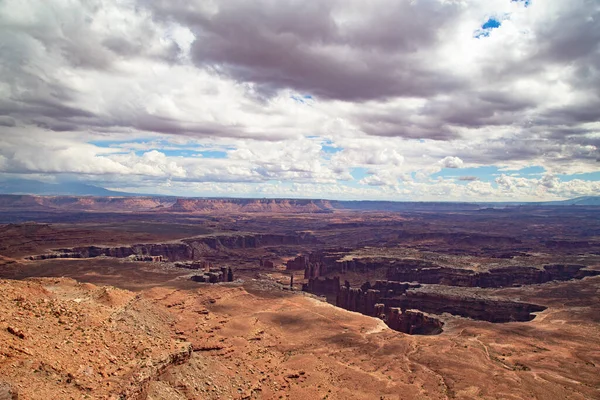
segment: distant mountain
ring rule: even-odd
[[[130,193],[110,190],[97,186],[77,182],[49,183],[25,179],[0,180],[0,194],[17,195],[60,196],[126,197],[155,198],[173,199],[169,205],[160,203],[171,211],[180,212],[190,211],[194,212],[215,210],[247,212],[257,211],[270,212],[330,212],[334,210],[406,211],[475,210],[480,208],[522,206],[600,206],[600,196],[585,196],[567,200],[540,202],[437,202],[385,201],[302,199],[284,199],[200,198]]]
[[[543,202],[542,205],[570,205],[593,206],[600,206],[600,196],[582,196],[584,197],[579,197],[572,199],[560,201]]]
[[[0,193],[5,194],[22,194],[45,195],[63,195],[86,196],[139,196],[139,194],[135,194],[109,190],[101,187],[76,182],[52,183],[46,183],[38,181],[22,179],[10,179],[12,180],[0,181]]]
[[[355,201],[331,201],[331,205],[337,209],[364,211],[424,211],[475,210],[480,208],[480,205],[476,203],[462,202],[423,202],[401,201],[372,201],[359,200]]]

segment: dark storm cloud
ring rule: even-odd
[[[400,111],[387,111],[362,113],[355,116],[355,121],[365,133],[372,136],[391,137],[401,137],[409,139],[451,140],[459,138],[459,135],[448,126],[445,126],[434,119],[429,121],[415,120],[409,113]]]
[[[440,71],[422,54],[440,41],[440,32],[460,11],[459,4],[429,0],[417,2],[389,2],[379,1],[370,3],[317,1],[306,2],[285,0],[252,2],[241,1],[221,2],[215,13],[203,12],[178,2],[154,4],[156,18],[163,19],[171,17],[190,27],[197,37],[191,48],[193,60],[198,67],[214,69],[239,81],[256,83],[261,91],[271,94],[282,88],[290,88],[322,98],[339,99],[352,101],[400,96],[429,96],[462,88],[467,83],[449,71]]]
[[[409,111],[396,107],[389,107],[383,106],[381,110],[374,112],[363,112],[355,115],[355,121],[367,134],[375,136],[394,136],[415,139],[451,140],[461,138],[457,131],[456,127],[477,128],[491,126],[518,124],[526,119],[526,112],[536,107],[535,99],[525,97],[502,90],[495,91],[488,89],[480,92],[470,91],[465,91],[455,94],[451,97],[442,97],[429,100],[421,108]]]
[[[15,127],[17,123],[16,122],[13,118],[4,116],[0,116],[0,126],[11,127]]]
[[[545,138],[530,137],[527,132],[513,137],[490,140],[480,144],[474,144],[455,152],[463,161],[485,165],[503,165],[509,162],[519,161],[524,162],[539,162],[543,160],[553,165],[564,166],[571,164],[575,161],[580,162],[584,161],[593,163],[600,156],[600,148],[595,148],[576,140],[569,138],[561,140],[549,140]]]
[[[451,98],[437,99],[428,102],[421,112],[431,120],[437,120],[440,125],[450,125],[474,128],[493,125],[509,125],[521,118],[526,110],[534,108],[536,104],[534,100],[520,97],[501,90],[493,91],[488,89],[480,93],[474,92],[463,92]]]
[[[568,126],[576,124],[600,121],[600,98],[596,98],[594,99],[588,99],[579,103],[570,104],[560,107],[552,107],[541,115],[540,121],[542,121],[547,125],[564,125]]]
[[[571,63],[578,60],[587,60],[591,54],[597,53],[600,47],[600,3],[595,0],[573,0],[575,7],[570,7],[558,17],[538,26],[537,33],[540,37],[539,48],[533,58],[539,60]]]

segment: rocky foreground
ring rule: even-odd
[[[598,278],[537,286],[531,296],[541,298],[551,306],[532,321],[497,324],[454,317],[448,318],[442,334],[435,336],[412,336],[393,331],[380,320],[338,308],[305,295],[284,291],[275,285],[259,281],[243,284],[223,284],[213,285],[182,282],[182,287],[158,287],[136,293],[111,287],[80,283],[70,279],[43,278],[22,281],[0,280],[0,398],[39,399],[280,399],[448,399],[527,399],[591,399],[600,397],[600,331],[595,308],[556,303],[547,294],[568,290],[576,291],[589,298],[598,297]]]

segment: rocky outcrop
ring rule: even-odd
[[[335,302],[338,307],[383,319],[391,329],[409,334],[430,335],[442,333],[443,322],[417,311],[407,311],[403,308],[390,307],[388,299],[402,296],[410,289],[419,286],[400,282],[378,281],[372,286],[368,281],[360,288],[351,288],[348,282],[340,288]],[[326,282],[326,280],[313,279],[312,282]]]
[[[334,277],[332,278],[310,278],[307,283],[303,284],[302,289],[304,291],[315,294],[330,295],[335,295],[337,296],[340,290],[340,281],[339,277]]]
[[[414,309],[433,314],[441,314],[446,313],[478,320],[482,320],[497,323],[517,321],[529,321],[536,317],[533,313],[545,310],[546,307],[534,304],[518,302],[460,296],[451,296],[444,294],[414,290],[420,285],[390,281],[378,281],[373,285],[366,283],[360,288],[351,288],[348,282],[341,286],[336,298],[336,306],[371,316],[382,316],[382,305],[387,313],[392,306],[404,310]]]
[[[135,371],[130,374],[127,386],[120,390],[116,398],[139,400],[146,399],[147,392],[149,383],[156,379],[168,369],[173,366],[184,364],[189,360],[194,349],[190,343],[185,343],[179,351],[168,354],[168,356],[162,359],[144,363]]]
[[[286,269],[289,270],[304,270],[307,268],[308,264],[308,257],[303,255],[300,255],[286,262]]]
[[[208,262],[210,261],[200,260],[202,261],[189,261],[179,262],[173,263],[175,267],[188,269],[199,270],[197,269],[207,270],[213,267],[212,263]]]
[[[191,277],[191,280],[198,282],[212,283],[227,282],[233,282],[234,278],[233,270],[230,268],[223,267],[219,269],[215,268],[211,268],[207,271],[206,271],[201,275],[195,275]]]
[[[351,250],[349,249],[330,249],[313,252],[307,255],[300,255],[293,259],[286,262],[287,270],[304,270],[305,279],[316,278],[334,272],[344,272],[342,267],[343,263],[337,260],[346,252]]]
[[[13,387],[8,383],[4,382],[0,382],[0,400],[18,400],[19,398],[18,394],[17,389]]]
[[[325,264],[320,260],[318,258],[315,254],[312,254],[307,256],[303,255],[298,256],[295,258],[286,262],[286,270],[304,270],[304,279],[315,278],[327,274],[327,269]]]
[[[443,322],[433,317],[429,316],[417,311],[409,310],[403,310],[399,308],[390,307],[385,315],[384,321],[392,329],[401,332],[413,335],[434,335],[442,333],[443,329]]]
[[[135,261],[148,262],[163,262],[164,260],[162,255],[157,256],[143,255],[136,255],[131,258]]]
[[[336,299],[336,306],[352,311],[356,311],[369,316],[376,316],[375,304],[384,303],[382,299],[403,295],[408,289],[421,287],[420,285],[400,282],[386,281],[378,281],[372,286],[368,281],[359,288],[351,288],[347,280],[344,285],[339,288]]]

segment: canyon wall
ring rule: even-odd
[[[434,335],[442,333],[444,324],[439,320],[430,316],[428,316],[420,312],[411,310],[402,310],[399,308],[390,307],[387,312],[384,319],[387,325],[392,329],[401,332],[413,335]]]
[[[161,257],[161,261],[176,261],[197,260],[205,254],[233,249],[257,248],[267,246],[279,246],[317,243],[315,237],[307,233],[300,233],[296,235],[264,234],[246,234],[210,236],[183,240],[179,242],[156,244],[136,244],[127,246],[111,247],[90,246],[61,249],[56,249],[49,253],[26,257],[30,260],[39,260],[59,258],[92,258],[102,256],[120,258],[124,258],[132,256],[139,257]]]
[[[403,281],[416,281],[429,284],[439,284],[451,286],[495,288],[519,285],[541,284],[551,281],[563,281],[573,279],[581,279],[587,276],[595,276],[600,275],[600,271],[588,270],[582,265],[546,265],[542,269],[531,267],[519,266],[491,269],[486,272],[476,272],[471,270],[437,266],[430,266],[418,267],[412,262],[407,263],[400,261],[395,265],[388,268],[387,275],[388,280]]]

